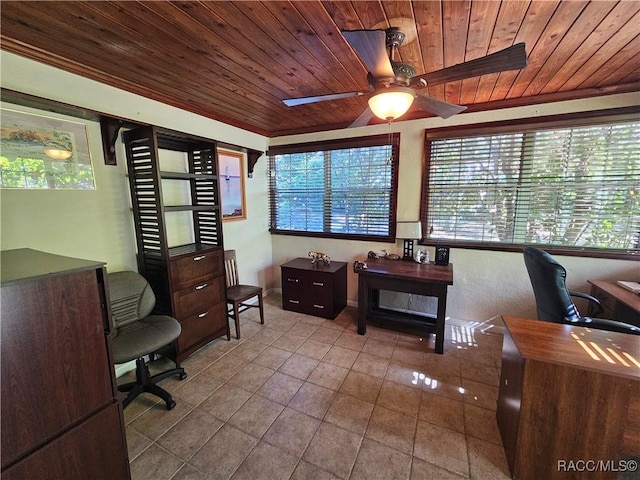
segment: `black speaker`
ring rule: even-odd
[[[445,246],[435,246],[435,259],[434,263],[437,265],[449,265],[449,254],[450,248]]]

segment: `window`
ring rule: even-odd
[[[332,141],[273,147],[268,153],[270,164],[270,232],[277,233],[381,241],[393,241],[395,234],[396,201],[399,134],[393,134]]]
[[[619,115],[615,117],[582,119],[581,125],[568,116],[562,121],[545,122],[537,118],[535,124],[485,126],[466,132],[439,131],[427,133],[427,164],[423,186],[422,223],[426,225],[425,242],[479,247],[492,246],[507,250],[509,246],[537,245],[557,251],[589,251],[622,255],[638,253],[640,228],[640,123],[632,120],[633,116]]]

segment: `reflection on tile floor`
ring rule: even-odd
[[[500,329],[492,325],[451,320],[447,322],[444,355],[434,354],[432,335],[426,339],[369,326],[366,336],[356,335],[356,309],[348,307],[333,321],[281,310],[281,295],[273,294],[265,299],[265,325],[260,325],[256,312],[248,311],[241,314],[241,340],[218,339],[182,363],[188,376],[187,380],[167,379],[160,384],[172,393],[178,405],[169,412],[154,396],[140,395],[124,412],[132,476],[133,480],[260,479],[270,480],[375,479],[389,480],[448,479],[509,479],[508,469],[495,417],[498,389],[502,336]]]

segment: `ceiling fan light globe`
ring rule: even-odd
[[[369,107],[375,116],[383,120],[390,121],[397,119],[406,113],[411,106],[416,95],[411,88],[396,87],[387,89],[370,97],[368,100]]]

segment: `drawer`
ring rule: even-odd
[[[182,351],[188,350],[195,345],[201,345],[213,339],[212,336],[219,336],[220,331],[227,328],[226,302],[221,304],[211,305],[200,312],[181,321],[182,330],[178,340],[178,348]]]
[[[173,293],[175,313],[178,320],[182,320],[189,317],[199,314],[207,310],[211,306],[221,303],[226,304],[225,284],[224,277],[215,277],[194,286]]]
[[[286,291],[300,295],[307,290],[308,279],[306,273],[300,271],[289,269],[282,269],[282,286],[283,292]]]
[[[223,250],[209,250],[181,257],[171,260],[171,264],[170,268],[171,274],[171,282],[173,287],[173,291],[181,290],[185,288],[200,284],[212,277],[223,276],[224,272]]]

